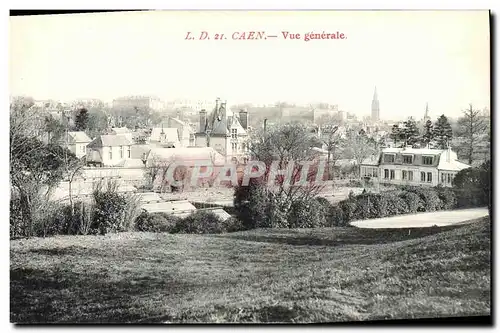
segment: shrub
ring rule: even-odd
[[[264,184],[256,181],[253,178],[248,186],[239,186],[235,188],[234,197],[234,207],[237,213],[237,217],[242,222],[244,229],[251,229],[261,227],[271,227],[268,213],[269,211],[269,198]]]
[[[379,208],[379,212],[378,217],[386,217],[398,215],[405,214],[409,212],[409,208],[405,200],[395,192],[384,192],[380,194]]]
[[[297,200],[292,203],[287,219],[288,223],[288,227],[293,228],[306,228],[323,227],[327,225],[326,217],[327,209],[326,205],[321,204],[319,200]]]
[[[416,194],[420,196],[420,198],[423,202],[423,207],[418,211],[430,212],[442,209],[442,204],[441,200],[438,195],[436,189],[428,187],[407,187],[405,190]]]
[[[436,189],[442,204],[441,208],[446,210],[455,208],[457,205],[457,200],[455,192],[452,189],[440,187],[437,187]]]
[[[98,230],[99,233],[103,235],[112,232],[125,231],[127,226],[124,220],[126,209],[127,211],[127,199],[124,195],[117,192],[118,186],[116,182],[110,181],[105,184],[101,182],[97,183],[93,191],[94,210],[93,219],[93,223],[91,229]]]
[[[356,208],[354,214],[354,219],[359,220],[379,217],[380,196],[379,194],[366,193],[356,196]]]
[[[224,221],[212,212],[208,211],[195,211],[194,213],[184,218],[177,221],[171,232],[174,233],[202,234],[215,234],[222,233],[226,232]]]
[[[347,224],[351,221],[355,219],[355,213],[357,206],[357,202],[354,198],[350,198],[339,202],[339,207],[342,211],[343,224]]]
[[[402,197],[405,201],[408,207],[408,212],[411,213],[417,213],[418,211],[422,211],[424,207],[423,202],[420,198],[420,196],[415,193],[411,192],[405,192],[402,196]]]
[[[237,218],[235,217],[231,217],[223,221],[224,228],[226,231],[227,232],[235,232],[245,230],[245,229],[242,222]]]
[[[345,220],[343,216],[343,212],[341,208],[338,206],[332,206],[330,210],[327,212],[326,219],[326,225],[330,227],[339,226],[344,226],[349,222]]]
[[[170,233],[174,229],[175,225],[179,222],[181,218],[173,215],[162,212],[154,213],[148,213],[147,211],[143,210],[135,220],[135,228],[137,231],[148,232],[165,232]]]

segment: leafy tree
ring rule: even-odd
[[[446,149],[451,141],[453,135],[451,126],[446,116],[443,113],[438,119],[434,126],[433,131],[433,136],[436,141],[437,147],[440,149]]]
[[[431,120],[427,120],[424,126],[424,132],[422,136],[422,142],[423,146],[427,146],[432,141],[434,137],[433,130],[433,125]]]
[[[478,149],[478,144],[484,141],[484,136],[487,132],[486,133],[488,126],[487,122],[482,114],[481,110],[474,110],[472,104],[470,104],[468,109],[463,110],[464,116],[458,119],[459,131],[458,136],[465,138],[465,149],[467,152],[466,154],[469,164],[472,164],[474,156]]]
[[[54,119],[52,115],[49,115],[45,117],[45,131],[47,134],[47,143],[56,143],[60,142],[60,141],[64,135],[66,129],[65,128],[63,124],[59,121],[55,119]]]
[[[10,108],[10,174],[12,198],[19,200],[19,213],[25,225],[25,235],[30,237],[33,233],[33,221],[42,205],[47,203],[47,196],[50,192],[63,178],[67,171],[65,155],[69,161],[77,158],[65,148],[53,143],[46,144],[41,141],[36,134],[39,128],[39,113],[21,101],[15,101]]]
[[[402,130],[399,126],[399,125],[396,124],[392,126],[390,137],[393,141],[395,146],[397,147],[398,146],[398,142],[401,141],[402,137]]]
[[[89,113],[87,109],[86,108],[82,108],[78,110],[78,111],[75,118],[75,127],[77,131],[85,131],[89,126]]]
[[[411,118],[408,119],[408,120],[404,122],[404,127],[402,130],[402,134],[405,139],[408,146],[412,146],[418,142],[419,142],[419,130],[415,121]]]

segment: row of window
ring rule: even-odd
[[[120,159],[124,158],[123,146],[120,146],[119,149],[119,157]],[[111,161],[113,158],[113,153],[112,148],[111,146],[109,152],[108,156]],[[131,158],[131,152],[130,147],[127,147],[127,158]]]
[[[236,142],[232,142],[231,145],[233,151],[236,151],[238,148],[238,143]],[[247,144],[243,143],[241,144],[241,148],[243,152],[246,151],[247,146],[245,145]]]
[[[395,161],[395,154],[384,154],[384,163],[394,163]],[[414,155],[403,155],[403,164],[413,164],[414,159]],[[432,165],[433,163],[433,156],[422,156],[422,164],[425,165]]]
[[[402,170],[402,180],[414,181],[414,175],[413,171],[409,170]],[[421,177],[421,182],[432,182],[432,173],[430,172],[422,172],[420,173]],[[395,179],[395,170],[384,169],[384,179],[388,179],[392,180]]]
[[[454,174],[448,173],[442,173],[441,176],[441,183],[444,183],[451,184],[453,180],[454,176]]]

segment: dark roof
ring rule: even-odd
[[[95,147],[116,146],[125,146],[132,145],[132,143],[128,140],[126,136],[122,135],[100,135],[100,136],[93,140],[88,146],[89,147]]]

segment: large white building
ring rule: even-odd
[[[453,178],[459,171],[470,167],[469,165],[462,163],[457,160],[457,154],[448,148],[443,150],[437,149],[391,148],[385,148],[377,157],[368,159],[362,162],[360,166],[361,177],[375,178],[381,183],[398,185],[435,186],[439,185],[446,186],[451,186]]]

